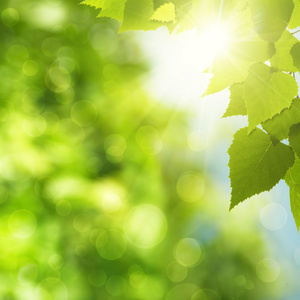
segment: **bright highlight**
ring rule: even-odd
[[[205,91],[209,82],[211,75],[202,72],[211,66],[217,56],[230,56],[230,48],[234,39],[232,35],[234,31],[231,23],[227,22],[220,22],[216,21],[200,31],[195,28],[191,30],[172,35],[162,28],[154,32],[145,32],[140,36],[146,53],[149,53],[149,60],[152,61],[154,66],[151,71],[150,80],[147,76],[146,82],[147,88],[152,95],[156,98],[168,102],[176,103],[176,106],[190,107]]]
[[[209,54],[210,53],[214,58],[216,55],[224,54],[228,51],[230,44],[231,37],[230,35],[230,31],[227,25],[222,23],[215,23],[206,28],[200,36],[201,41],[202,40],[203,46]]]

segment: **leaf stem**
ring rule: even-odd
[[[293,35],[299,32],[300,32],[300,30],[297,30],[297,31],[290,33]]]

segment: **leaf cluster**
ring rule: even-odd
[[[229,106],[223,117],[241,115],[248,117],[248,127],[239,130],[234,136],[233,142],[228,151],[230,158],[229,165],[232,190],[230,209],[253,195],[269,190],[284,178],[290,189],[291,208],[298,228],[300,224],[300,103],[296,78],[299,74],[300,68],[300,43],[296,36],[300,23],[300,0],[174,0],[170,1],[158,0],[86,0],[82,3],[101,9],[98,17],[109,17],[121,21],[120,32],[128,30],[153,30],[161,26],[167,26],[169,30],[179,32],[196,27],[200,30],[209,22],[219,22],[226,25],[230,30],[230,43],[228,51],[217,56],[208,71],[214,75],[210,82],[205,95],[216,93],[228,87],[231,93]],[[287,139],[288,143],[282,142]]]

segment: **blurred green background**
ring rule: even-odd
[[[2,0],[0,4],[1,17],[0,34],[0,226],[0,299],[44,300],[145,299],[190,300],[281,299],[286,286],[286,274],[276,261],[268,256],[268,248],[253,209],[249,205],[244,212],[228,215],[228,200],[211,174],[205,170],[203,163],[187,145],[190,117],[187,111],[173,109],[151,98],[141,83],[151,66],[144,58],[137,36],[132,33],[117,34],[118,23],[108,19],[98,19],[96,10],[78,4],[78,0]]]

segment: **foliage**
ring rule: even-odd
[[[167,109],[150,98],[140,85],[140,78],[148,68],[132,35],[117,36],[114,22],[97,20],[87,7],[76,5],[77,1],[1,0],[0,124],[0,242],[0,299],[21,299],[27,300],[164,299],[172,300],[195,299],[281,299],[283,272],[278,276],[273,260],[267,260],[261,236],[255,226],[241,226],[241,219],[248,218],[252,225],[257,225],[250,214],[238,216],[223,224],[222,217],[220,196],[213,188],[209,176],[205,175],[200,164],[195,161],[182,138],[188,130],[186,115]],[[118,3],[122,7],[122,1],[103,1],[102,14],[120,18],[120,9],[110,9],[109,3]]]
[[[300,43],[291,30],[300,27],[300,0],[224,0],[162,1],[149,0],[143,1],[126,0],[122,14],[120,32],[127,30],[141,29],[145,30],[154,29],[160,26],[167,26],[169,30],[179,32],[195,27],[201,30],[209,23],[219,23],[227,27],[230,32],[229,49],[222,54],[218,55],[208,71],[214,75],[205,94],[208,95],[229,88],[231,93],[231,101],[224,117],[235,115],[247,115],[249,127],[237,133],[229,150],[230,160],[229,166],[232,189],[231,208],[255,194],[269,190],[283,178],[295,161],[294,156],[300,156],[299,144],[300,124],[298,86],[295,77],[300,72]],[[91,5],[101,9],[99,17],[104,9],[104,2],[100,0],[85,0],[84,4]],[[296,216],[295,207],[299,206],[295,196],[291,206],[294,216]],[[285,146],[279,142],[288,137],[290,142],[289,146]],[[175,7],[175,14],[170,18],[171,13],[165,7]],[[262,126],[266,134],[259,131],[256,126]],[[300,223],[296,218],[297,228]],[[165,24],[166,20],[170,22]]]

